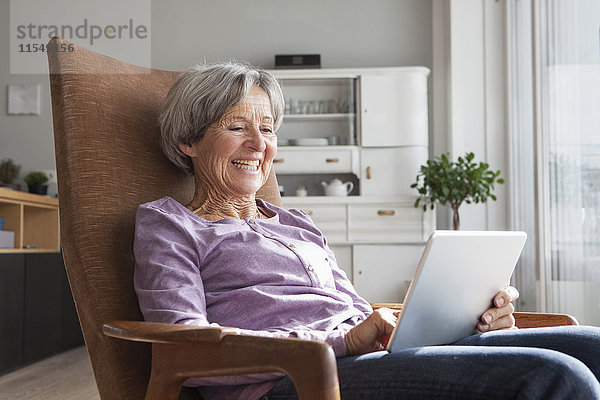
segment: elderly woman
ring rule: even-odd
[[[338,265],[323,236],[306,213],[298,209],[284,210],[255,197],[269,175],[277,148],[276,132],[281,123],[284,101],[278,82],[267,72],[236,63],[192,68],[182,74],[169,92],[160,117],[163,151],[174,164],[195,177],[196,192],[186,206],[168,197],[141,205],[137,214],[134,250],[136,262],[135,287],[145,320],[201,326],[216,325],[238,327],[243,334],[313,339],[329,343],[337,358],[342,399],[399,398],[600,398],[600,331],[594,328],[573,328],[514,330],[513,301],[517,296],[515,288],[507,288],[493,299],[494,307],[483,314],[478,328],[480,332],[453,345],[409,349],[391,354],[383,351],[383,345],[395,325],[397,314],[387,309],[373,311],[368,302],[361,298]],[[186,384],[197,385],[206,399],[247,399],[294,398],[294,388],[289,378],[274,374],[189,380]]]

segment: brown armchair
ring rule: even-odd
[[[333,351],[325,343],[293,339],[275,339],[234,335],[226,329],[191,327],[143,322],[133,287],[133,262],[132,245],[135,215],[138,205],[168,195],[184,203],[190,200],[194,189],[192,179],[178,170],[162,155],[158,143],[157,111],[178,73],[138,67],[73,45],[73,52],[49,52],[50,77],[61,222],[61,241],[66,268],[100,395],[104,399],[177,399],[186,377],[230,375],[276,371],[283,371],[292,378],[302,399],[339,399],[337,372]],[[272,175],[259,196],[273,204],[281,204],[276,179]],[[52,48],[68,47],[69,42],[55,38],[50,42]],[[188,391],[188,397],[197,392]]]
[[[178,73],[134,66],[74,45],[73,52],[49,52],[50,77],[59,195],[62,245],[66,268],[100,395],[104,399],[176,399],[180,394],[181,386],[186,377],[246,374],[281,370],[292,378],[301,399],[339,399],[337,372],[333,351],[324,343],[294,339],[275,339],[237,335],[225,328],[202,328],[143,322],[133,287],[133,262],[132,245],[135,213],[139,204],[168,195],[184,204],[192,197],[193,181],[174,167],[161,153],[158,143],[157,111]],[[282,204],[274,175],[260,191],[260,197],[275,204]],[[71,43],[57,38],[51,40],[52,48],[68,47]],[[188,396],[199,396],[193,391],[187,391]]]

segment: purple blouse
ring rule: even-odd
[[[242,334],[275,337],[293,337],[323,341],[331,345],[337,358],[345,356],[344,336],[347,331],[361,322],[373,311],[370,305],[358,295],[344,273],[338,266],[325,238],[305,212],[297,209],[285,210],[258,199],[256,204],[276,214],[269,219],[227,219],[211,222],[198,216],[170,197],[141,205],[137,213],[134,245],[135,265],[134,283],[141,310],[146,321],[177,323],[199,326],[226,326],[239,328]],[[282,374],[274,373],[230,377],[191,379],[185,382],[187,386],[201,386],[201,394],[208,399],[259,398],[273,387]]]

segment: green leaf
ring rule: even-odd
[[[496,201],[496,197],[493,193],[495,183],[501,184],[505,181],[500,177],[500,170],[496,171],[491,170],[489,164],[485,162],[474,162],[475,156],[473,152],[468,152],[463,156],[459,156],[456,163],[451,160],[449,153],[444,153],[439,156],[429,160],[420,167],[420,171],[415,178],[415,182],[410,187],[416,189],[420,196],[414,206],[423,205],[425,210],[429,204],[432,210],[435,203],[442,205],[450,204],[454,207],[458,207],[463,201],[469,204],[473,203],[486,202],[488,198]]]

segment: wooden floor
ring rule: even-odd
[[[79,347],[0,377],[0,400],[100,400],[92,373],[90,362],[85,347]]]

